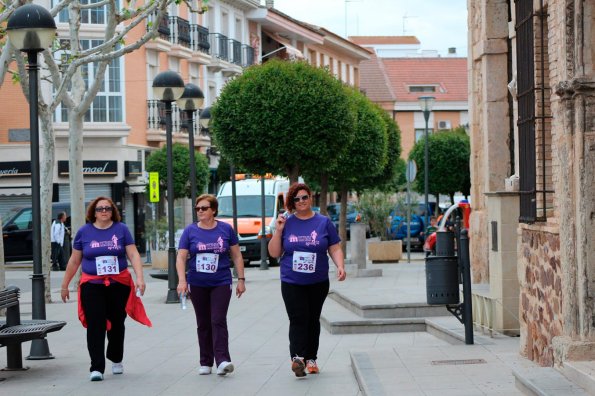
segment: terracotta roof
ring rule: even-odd
[[[393,102],[397,100],[393,90],[389,79],[386,73],[384,65],[374,52],[371,56],[370,60],[360,62],[360,88],[365,91],[367,97],[374,102]]]
[[[394,44],[407,45],[416,44],[420,44],[420,42],[416,36],[350,36],[349,39],[355,43],[361,45],[377,45]]]
[[[433,96],[438,100],[445,101],[468,101],[467,58],[381,58],[398,102],[417,101],[418,97],[426,95]],[[436,85],[436,91],[431,93],[427,92],[409,92],[409,85]]]

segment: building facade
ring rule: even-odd
[[[291,60],[304,60],[316,66],[327,67],[337,78],[357,87],[359,80],[359,62],[369,58],[368,51],[326,30],[294,19],[274,9],[272,2],[262,7],[259,0],[209,0],[207,13],[198,13],[203,4],[200,0],[194,0],[190,9],[184,4],[169,4],[166,15],[158,20],[155,15],[130,31],[126,38],[127,42],[135,42],[151,26],[157,25],[158,35],[137,50],[111,62],[107,69],[104,81],[85,118],[83,129],[84,144],[82,169],[85,187],[85,203],[99,195],[112,197],[121,210],[124,220],[132,231],[140,251],[144,251],[144,221],[151,210],[145,199],[146,174],[145,161],[151,152],[163,146],[166,140],[163,104],[153,98],[152,81],[159,72],[169,70],[179,73],[185,81],[199,86],[205,95],[205,107],[213,103],[229,79],[242,73],[245,68],[275,57]],[[12,208],[31,205],[29,125],[26,100],[19,85],[5,82],[0,90],[0,101],[5,105],[0,117],[0,215],[6,215]],[[59,105],[54,114],[55,148],[52,200],[56,202],[70,202],[68,158],[69,130],[68,110]],[[207,156],[213,177],[207,191],[216,194],[218,183],[215,177],[219,157],[207,133],[200,130],[197,112],[190,132],[184,115],[173,102],[172,121],[173,141],[188,144],[188,133],[193,133],[196,152]],[[103,39],[106,21],[106,8],[84,9],[81,15],[80,43],[83,49],[95,47]],[[64,44],[69,36],[69,14],[64,10],[56,18],[59,41]],[[178,202],[185,222],[191,219],[191,202]],[[83,74],[87,85],[94,74],[96,65],[92,63],[85,66]],[[51,98],[53,92],[50,83],[41,82],[42,95]],[[39,3],[49,9],[52,5],[46,0]],[[68,56],[67,49],[55,56]]]
[[[436,98],[428,123],[429,133],[468,125],[467,78],[467,62],[466,58],[456,56],[456,51],[452,49],[449,57],[438,57],[436,51],[420,52],[420,41],[414,36],[356,36],[349,38],[354,42],[369,49],[373,54],[370,60],[362,62],[361,87],[369,98],[391,114],[400,127],[401,132],[402,158],[407,159],[410,152],[416,142],[423,138],[426,126],[424,117],[418,103],[419,96],[432,96]]]
[[[505,330],[516,326],[521,337],[520,354],[544,366],[563,365],[565,361],[578,360],[592,361],[595,357],[595,239],[592,235],[595,219],[595,136],[594,128],[595,99],[595,2],[580,0],[528,0],[506,1],[468,1],[469,19],[470,118],[472,155],[472,189],[471,254],[475,282],[490,284],[483,294],[488,305],[505,307],[496,314],[495,322]]]

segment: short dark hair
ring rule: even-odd
[[[60,212],[57,216],[57,220],[60,220],[66,217],[66,212]]]
[[[197,197],[195,202],[195,206],[202,200],[207,200],[209,203],[211,208],[214,212],[214,216],[217,216],[218,212],[218,201],[216,197],[214,195],[210,194],[203,194],[198,197]]]
[[[109,202],[112,209],[112,213],[111,220],[115,222],[121,222],[121,216],[118,209],[114,203],[111,198],[100,196],[91,201],[89,205],[86,212],[86,220],[89,222],[94,223],[96,219],[95,211],[98,201],[105,200]]]
[[[297,194],[301,190],[305,190],[311,198],[312,194],[311,189],[304,183],[296,183],[291,185],[289,189],[286,197],[285,206],[288,211],[292,211],[295,210],[295,205],[294,201],[293,201]]]

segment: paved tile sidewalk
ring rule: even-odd
[[[263,272],[257,268],[247,268],[247,291],[241,299],[233,298],[228,316],[230,333],[230,350],[236,371],[227,377],[198,376],[198,349],[194,314],[191,309],[183,312],[177,304],[164,304],[168,282],[147,277],[147,294],[143,299],[154,326],[151,330],[128,319],[123,375],[113,376],[108,364],[104,381],[91,383],[88,379],[89,360],[85,340],[85,331],[76,318],[76,302],[47,304],[47,319],[65,320],[69,323],[63,330],[48,336],[49,347],[56,360],[24,361],[31,369],[23,372],[0,372],[0,394],[7,395],[121,395],[284,395],[362,395],[352,365],[352,358],[359,360],[357,366],[379,379],[367,392],[374,395],[411,394],[433,395],[466,394],[517,394],[511,383],[510,369],[504,360],[518,358],[518,341],[514,339],[488,346],[452,345],[425,332],[345,335],[332,335],[322,329],[319,355],[320,375],[310,375],[303,379],[296,379],[290,369],[287,334],[288,322],[280,292],[278,267]],[[420,288],[423,273],[415,263],[406,265],[382,265],[386,272],[382,278],[350,278],[345,282],[332,281],[331,287],[367,303],[413,299],[425,290]],[[429,366],[430,360],[484,358],[490,362],[473,368],[457,366]],[[7,284],[29,282],[30,270],[7,270]],[[24,319],[31,316],[31,292],[24,292],[21,310]],[[58,300],[60,279],[63,273],[52,273],[53,299]],[[0,366],[6,366],[6,351],[0,348]],[[23,356],[29,353],[29,343],[23,345]],[[487,382],[477,383],[483,377]]]

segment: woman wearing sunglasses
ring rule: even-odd
[[[276,221],[276,230],[268,246],[269,254],[274,257],[280,257],[281,291],[290,323],[289,332],[291,367],[297,377],[303,377],[307,375],[320,373],[316,362],[320,335],[320,317],[323,305],[329,290],[329,269],[328,252],[337,268],[337,280],[342,281],[346,278],[343,253],[340,247],[340,239],[333,224],[329,218],[314,212],[312,208],[312,192],[306,184],[296,183],[288,189],[285,205],[290,215],[279,215]]]
[[[188,225],[181,236],[176,264],[179,281],[176,292],[182,297],[189,294],[195,312],[196,318],[200,358],[199,375],[209,375],[215,362],[217,375],[224,376],[234,370],[229,351],[227,320],[227,313],[232,293],[231,260],[234,264],[239,276],[235,295],[239,298],[245,291],[244,265],[236,233],[230,225],[214,219],[218,212],[218,202],[215,196],[208,194],[202,194],[196,200],[195,208],[199,222]]]
[[[124,370],[123,365],[124,339],[125,329],[124,322],[127,314],[140,323],[151,326],[139,296],[145,293],[145,285],[141,259],[127,226],[122,222],[118,209],[110,198],[100,196],[93,200],[87,209],[86,216],[87,223],[78,230],[74,239],[72,251],[61,286],[61,297],[64,302],[69,299],[69,284],[80,266],[83,268],[78,291],[79,318],[87,330],[87,345],[91,360],[90,373],[90,381],[102,381],[107,357],[112,362],[112,374],[122,374]],[[132,265],[136,278],[134,282],[128,268],[128,259]],[[108,339],[107,354],[105,352],[105,342],[106,334]]]

